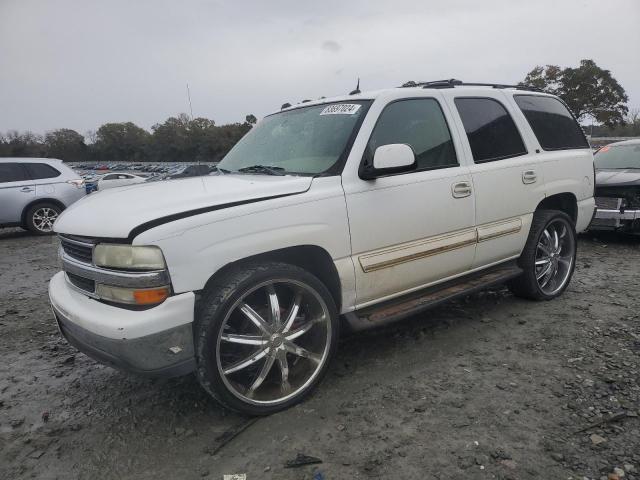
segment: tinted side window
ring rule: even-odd
[[[36,180],[52,178],[58,177],[61,174],[58,170],[47,164],[33,163],[26,163],[25,166],[29,174],[31,179]]]
[[[112,174],[108,174],[103,177],[103,180],[113,180],[117,179],[117,175]]]
[[[23,181],[28,180],[28,175],[26,170],[22,164],[16,163],[0,163],[0,183]]]
[[[455,103],[462,120],[470,145],[475,163],[493,161],[526,154],[527,151],[519,132],[513,120],[503,105],[496,100],[488,98],[470,98],[456,98]]]
[[[413,99],[394,102],[385,107],[378,120],[367,146],[366,154],[368,161],[372,159],[376,148],[384,145],[400,143],[410,145],[415,152],[418,170],[455,166],[458,164],[450,132],[439,103],[433,99]]]
[[[563,103],[555,98],[530,95],[515,95],[514,99],[527,119],[541,146],[545,150],[550,150],[584,148],[590,148],[580,126]]]

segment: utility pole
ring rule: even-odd
[[[186,85],[188,100],[190,111],[191,116],[191,120],[193,120],[193,112],[191,100],[190,96],[190,92],[188,82]]]
[[[188,100],[190,111],[191,116],[191,120],[192,122],[194,118],[193,115],[192,103],[191,101],[190,92],[188,82],[186,85]],[[200,160],[198,160],[197,162],[198,166],[200,164]]]

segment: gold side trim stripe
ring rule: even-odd
[[[364,272],[368,272],[385,268],[430,256],[444,253],[477,243],[477,233],[476,229],[467,229],[459,231],[432,237],[387,248],[360,256],[359,260]]]
[[[482,225],[475,228],[462,230],[393,246],[365,254],[359,256],[359,263],[365,273],[395,266],[404,263],[448,252],[507,235],[518,233],[522,228],[522,220],[519,216],[511,219]]]
[[[477,227],[478,235],[478,242],[482,242],[503,236],[520,232],[522,228],[522,219],[519,217],[507,220],[483,225]]]

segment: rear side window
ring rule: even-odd
[[[461,97],[454,100],[463,123],[470,145],[475,163],[489,162],[522,155],[527,153],[523,140],[513,120],[503,105],[495,99],[487,98]]]
[[[379,118],[367,146],[366,154],[368,158],[372,159],[376,149],[380,146],[399,143],[411,146],[416,156],[417,170],[423,170],[455,166],[459,164],[458,163],[450,132],[439,103],[435,100],[426,98],[396,101],[386,106]]]
[[[17,163],[0,163],[0,183],[24,181],[29,179],[27,172],[23,164]]]
[[[515,95],[514,99],[528,121],[541,146],[545,150],[554,150],[567,149],[590,148],[580,126],[563,103],[556,98],[530,95]]]
[[[35,163],[26,163],[25,166],[32,180],[37,180],[53,178],[60,176],[61,172],[47,164]]]

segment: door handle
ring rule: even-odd
[[[536,182],[537,180],[537,175],[535,171],[533,170],[528,170],[523,172],[522,176],[522,180],[524,184],[531,184]]]
[[[454,198],[462,198],[467,197],[471,195],[472,191],[471,183],[466,181],[455,183],[452,186],[452,194]]]
[[[30,187],[24,187],[19,191],[27,193],[29,192],[32,192],[34,189]]]

